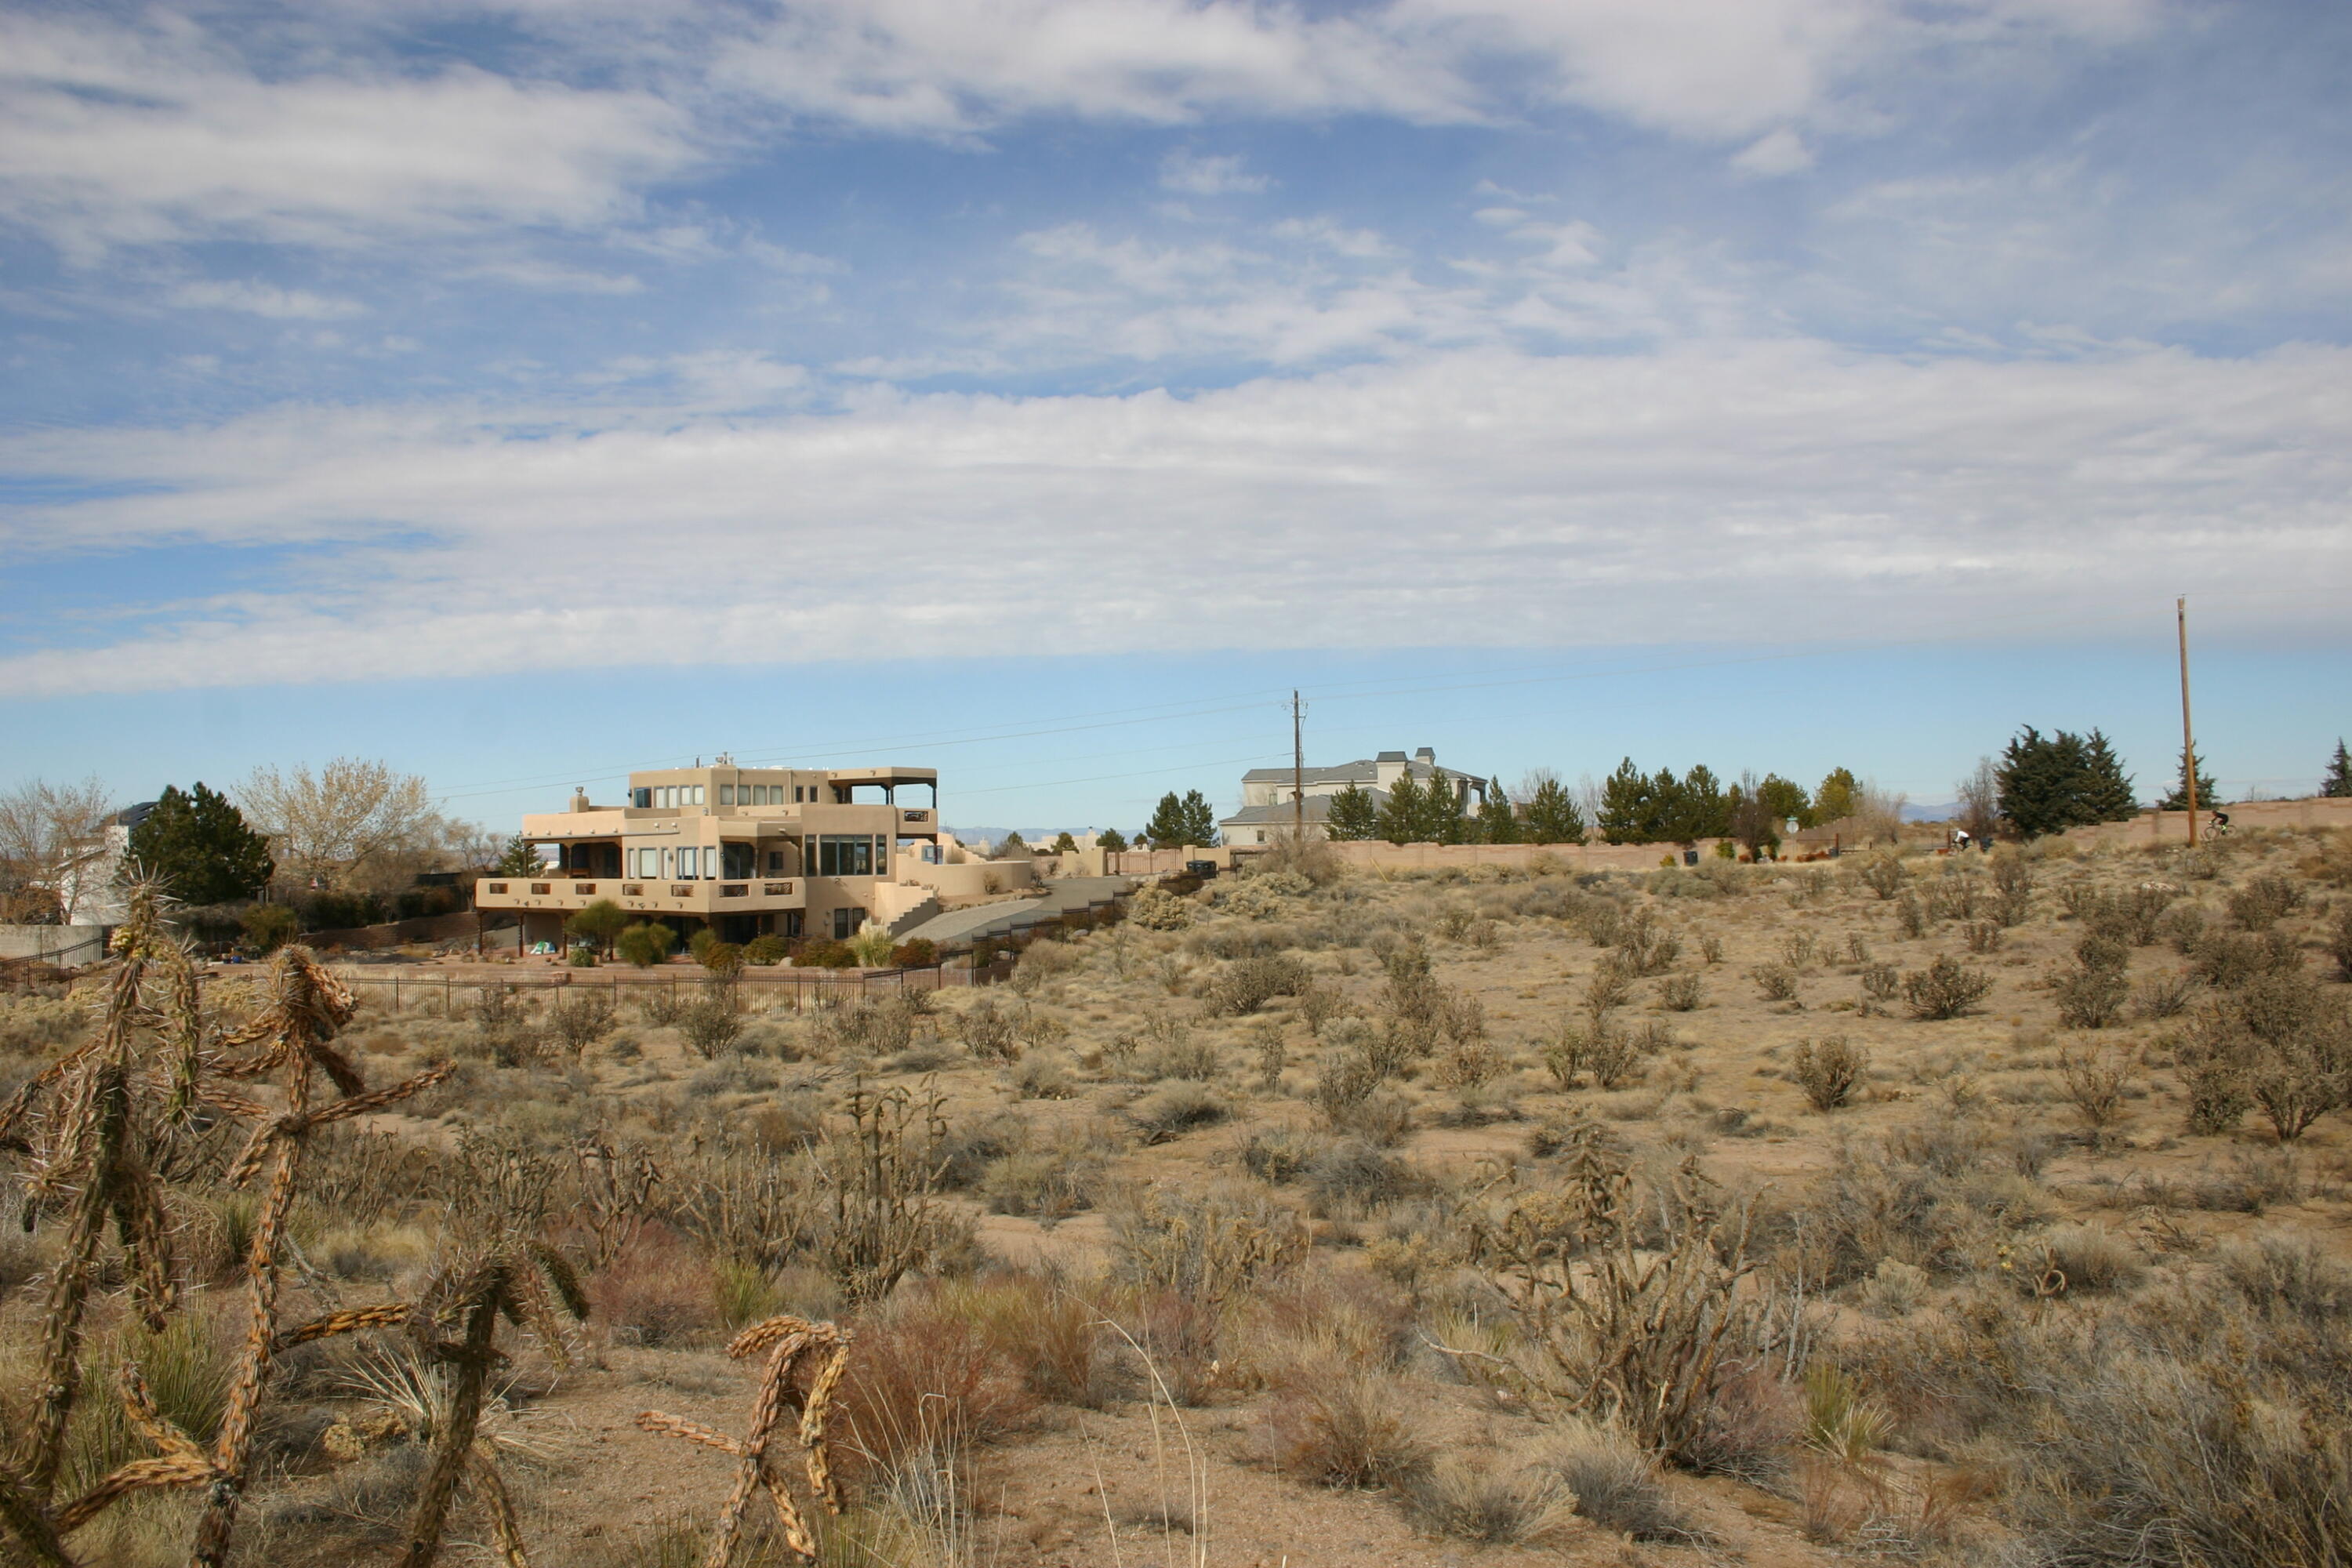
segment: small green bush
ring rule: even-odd
[[[743,957],[745,963],[760,967],[774,967],[791,955],[790,944],[784,938],[772,934],[763,934],[743,946]]]
[[[280,904],[257,904],[247,908],[238,919],[249,947],[260,954],[271,953],[292,940],[299,933],[299,921],[294,910]]]
[[[665,963],[676,942],[676,932],[666,924],[655,922],[640,922],[623,931],[615,940],[615,952],[623,961],[637,967],[646,967]]]
[[[821,938],[805,942],[793,955],[793,965],[806,967],[843,968],[856,967],[857,956],[845,942],[827,938]]]

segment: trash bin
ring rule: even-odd
[[[1686,867],[1696,867],[1699,863],[1700,857],[1698,851],[1695,848],[1687,848],[1683,851],[1683,864]]]

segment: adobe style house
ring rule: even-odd
[[[1469,811],[1485,803],[1490,781],[1436,764],[1433,748],[1421,747],[1409,759],[1403,751],[1383,751],[1374,758],[1305,768],[1302,791],[1306,837],[1311,839],[1325,837],[1324,820],[1329,798],[1352,786],[1370,794],[1376,807],[1385,804],[1390,790],[1401,777],[1411,776],[1418,786],[1426,788],[1433,778],[1444,781]],[[1256,768],[1244,773],[1242,808],[1218,824],[1225,843],[1241,849],[1273,844],[1287,835],[1297,819],[1292,796],[1296,771],[1291,767]]]
[[[684,936],[707,924],[724,941],[741,942],[761,935],[846,937],[870,918],[888,926],[931,896],[933,878],[908,874],[940,858],[935,770],[889,767],[824,770],[738,767],[723,757],[713,766],[631,773],[625,805],[597,805],[577,793],[565,812],[526,815],[521,835],[557,858],[534,876],[480,878],[474,891],[477,910],[518,913],[523,943],[563,943],[563,921],[593,901],[605,899],[648,921],[669,923]],[[896,798],[901,790],[923,792],[907,803]]]

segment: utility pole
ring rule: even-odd
[[[1293,697],[1294,742],[1294,844],[1304,844],[1303,782],[1303,732],[1301,709],[1298,692],[1294,689]]]
[[[2188,815],[2188,841],[2192,847],[2199,842],[2199,804],[2197,796],[2197,762],[2194,749],[2190,710],[2189,668],[2186,626],[2185,598],[2185,595],[2176,599],[2180,668],[2181,699],[2184,744],[2185,796]]]

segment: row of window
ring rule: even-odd
[[[813,874],[830,877],[887,876],[888,849],[891,840],[888,837],[856,835],[820,835],[816,837],[816,864]]]
[[[640,808],[674,808],[705,805],[705,785],[646,786],[633,787],[631,791],[632,805]]]
[[[819,799],[817,787],[813,785],[721,784],[718,786],[719,805],[762,805],[813,803]]]
[[[718,846],[634,848],[626,851],[627,875],[652,879],[747,879],[758,874],[758,856],[753,845],[729,843]],[[786,874],[785,853],[772,850],[768,857],[768,874]]]

